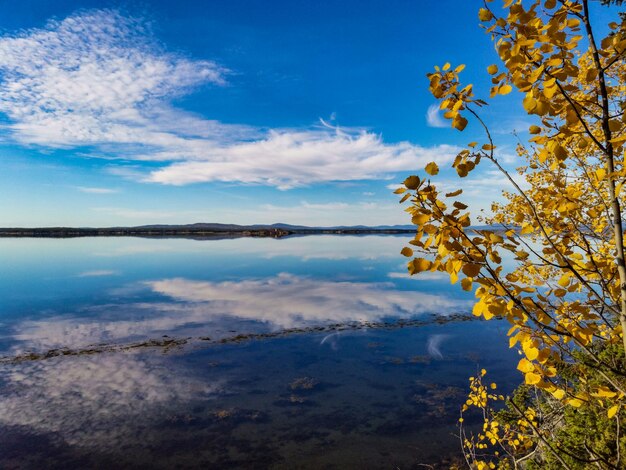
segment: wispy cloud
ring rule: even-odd
[[[178,185],[200,182],[221,181],[236,181],[245,183],[273,185],[281,189],[338,180],[367,180],[380,178],[391,173],[422,168],[431,161],[442,163],[451,161],[459,151],[456,147],[447,145],[427,148],[404,142],[392,144],[384,143],[381,136],[362,130],[344,129],[340,132],[323,129],[313,129],[304,131],[282,130],[272,130],[265,139],[237,144],[208,151],[199,148],[197,153],[164,151],[152,155],[161,160],[184,160],[154,171],[147,177],[146,181]],[[208,142],[197,142],[201,147]]]
[[[90,271],[84,271],[77,275],[77,277],[95,277],[112,276],[118,274],[118,272],[113,270],[92,270]]]
[[[17,142],[51,148],[73,148],[90,157],[156,162],[161,165],[156,169],[140,167],[129,174],[125,166],[120,170],[127,176],[147,182],[177,185],[215,181],[270,185],[283,189],[331,181],[350,181],[374,179],[398,172],[419,169],[430,161],[447,162],[454,157],[458,148],[444,145],[427,148],[406,142],[386,143],[381,136],[364,129],[350,129],[324,125],[301,129],[263,129],[223,123],[177,109],[171,103],[173,98],[186,94],[201,85],[225,86],[230,71],[210,60],[194,60],[167,51],[152,38],[150,29],[141,19],[125,17],[112,9],[78,13],[61,21],[51,21],[43,27],[0,38],[0,111],[9,117],[11,135]]]
[[[448,279],[449,275],[445,273],[439,272],[423,272],[418,275],[411,276],[407,270],[403,271],[397,272],[390,272],[386,275],[392,279],[406,279],[410,278],[416,281],[438,281]]]
[[[426,116],[427,126],[435,128],[442,128],[449,127],[449,124],[442,118],[440,110],[438,104],[433,104],[427,109]]]
[[[111,188],[89,187],[85,187],[79,186],[75,188],[81,192],[85,193],[96,194],[110,194],[117,193],[120,191],[119,190]]]
[[[92,209],[95,211],[102,212],[124,218],[131,219],[138,219],[154,221],[155,220],[166,220],[178,214],[173,211],[151,210],[143,210],[119,207],[97,207]]]
[[[3,75],[0,98],[0,110],[11,118],[14,138],[22,142],[57,147],[110,143],[129,144],[149,144],[149,137],[156,143],[173,135],[168,136],[151,127],[147,119],[162,109],[159,100],[182,94],[194,86],[207,82],[222,85],[225,81],[225,69],[210,61],[193,61],[162,51],[152,39],[146,26],[141,20],[124,17],[115,11],[103,10],[72,16],[62,21],[50,21],[44,28],[30,30],[15,36],[0,38],[0,69]]]
[[[406,214],[401,206],[392,200],[383,200],[379,202],[372,202],[371,198],[367,201],[342,202],[338,201],[319,203],[311,203],[304,200],[298,204],[290,205],[262,204],[250,214],[250,218],[263,216],[263,220],[279,220],[294,224],[311,225],[314,219],[315,225],[322,226],[353,225],[361,225],[367,219],[371,225],[392,225],[405,223],[407,219]]]

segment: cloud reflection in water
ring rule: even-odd
[[[162,418],[161,410],[179,403],[184,403],[191,399],[209,399],[215,397],[222,388],[222,382],[197,379],[179,367],[174,375],[162,356],[152,355],[148,358],[139,354],[105,354],[55,359],[0,366],[0,380],[4,383],[0,400],[0,424],[8,426],[24,426],[41,433],[52,433],[67,444],[93,447],[122,445],[137,426],[144,425],[150,420]]]
[[[407,318],[426,313],[446,314],[467,308],[468,302],[447,297],[413,291],[396,290],[391,282],[363,282],[329,281],[283,273],[276,276],[253,280],[212,282],[177,278],[143,282],[144,286],[170,300],[101,306],[96,316],[93,309],[83,312],[83,316],[61,317],[24,321],[15,326],[14,338],[21,343],[13,349],[20,352],[29,349],[42,350],[61,347],[75,348],[103,342],[108,343],[158,337],[163,335],[178,336],[216,335],[220,331],[243,331],[275,330],[332,323],[379,321],[386,318]]]

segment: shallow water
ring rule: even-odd
[[[408,279],[400,251],[407,237],[381,236],[315,236],[284,239],[195,240],[114,238],[58,239],[0,239],[0,332],[0,452],[0,468],[419,468],[420,463],[445,465],[446,459],[458,457],[459,447],[455,434],[459,406],[464,400],[468,375],[485,366],[505,391],[516,385],[515,356],[507,347],[506,326],[498,322],[462,321],[458,315],[469,312],[472,297],[437,274]]]

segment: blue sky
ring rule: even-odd
[[[431,161],[449,164],[459,146],[481,137],[479,127],[470,125],[463,134],[443,125],[439,116],[427,113],[434,102],[427,89],[426,73],[447,61],[468,64],[463,79],[476,84],[478,92],[488,97],[487,65],[498,61],[489,38],[478,26],[477,2],[457,0],[424,1],[255,1],[231,0],[191,1],[26,1],[1,3],[0,34],[0,226],[101,226],[207,222],[246,223],[292,223],[312,225],[409,223],[390,188]],[[486,116],[498,138],[503,160],[514,166],[512,129],[524,133],[532,120],[512,111],[523,97],[517,93],[494,100]],[[503,179],[486,166],[464,182],[467,200],[480,210],[499,194]],[[443,169],[440,179],[448,186],[459,187],[452,171]]]

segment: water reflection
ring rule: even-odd
[[[390,282],[366,282],[328,281],[282,273],[274,277],[250,280],[213,282],[180,278],[146,281],[140,284],[163,297],[157,301],[120,303],[87,307],[73,315],[55,316],[39,320],[23,320],[13,326],[14,352],[39,351],[55,348],[78,348],[90,345],[171,336],[210,336],[214,338],[233,332],[247,333],[333,323],[378,321],[387,318],[411,318],[424,313],[436,313],[440,315],[468,310],[468,301],[420,292],[399,290]],[[135,288],[127,292],[138,292]]]
[[[213,241],[116,239],[0,240],[0,326],[0,350],[3,356],[68,347],[80,355],[49,357],[33,354],[30,361],[0,363],[0,468],[8,468],[284,468],[407,468],[418,463],[431,463],[458,452],[457,441],[451,438],[467,378],[479,364],[499,375],[502,390],[519,379],[506,374],[517,359],[508,351],[504,326],[476,321],[405,328],[342,330],[334,325],[355,322],[386,322],[468,312],[472,295],[450,286],[447,278],[435,275],[417,281],[403,276],[399,251],[406,240],[401,237],[318,237],[281,240],[246,239]],[[232,337],[243,333],[264,333],[240,344],[204,341],[171,343],[174,347],[112,351],[107,345],[127,345],[153,338],[167,345],[171,339]],[[323,325],[324,329],[281,337],[282,330]]]
[[[308,278],[282,273],[275,277],[265,279],[215,283],[182,279],[170,279],[148,283],[153,290],[177,300],[192,303],[203,311],[216,313],[221,311],[228,315],[265,322],[277,328],[288,328],[319,322],[373,321],[386,317],[406,317],[425,312],[435,312],[443,314],[469,306],[467,302],[419,292],[395,290],[391,283],[335,282]]]
[[[118,468],[135,467],[166,468],[250,468],[255,461],[260,468],[409,468],[412,464],[440,462],[459,450],[452,436],[468,373],[474,372],[476,358],[489,361],[489,370],[503,375],[503,389],[507,388],[504,367],[510,359],[503,348],[485,341],[492,332],[482,331],[477,322],[392,331],[372,330],[329,335],[308,335],[197,350],[185,350],[166,355],[148,351],[62,358],[0,366],[0,434],[0,466],[5,466],[9,455],[23,455],[27,448],[34,468],[58,468],[68,461],[80,461],[82,469],[104,464]],[[438,342],[438,357],[431,356]]]
[[[54,433],[60,441],[70,445],[87,445],[93,448],[121,445],[132,433],[139,419],[144,426],[159,419],[162,407],[194,399],[211,399],[223,389],[223,382],[200,380],[183,367],[178,367],[175,375],[164,361],[157,356],[147,357],[136,354],[102,354],[95,356],[87,356],[31,362],[0,368],[0,381],[3,385],[0,403],[0,424],[7,426],[21,426],[37,433]]]

